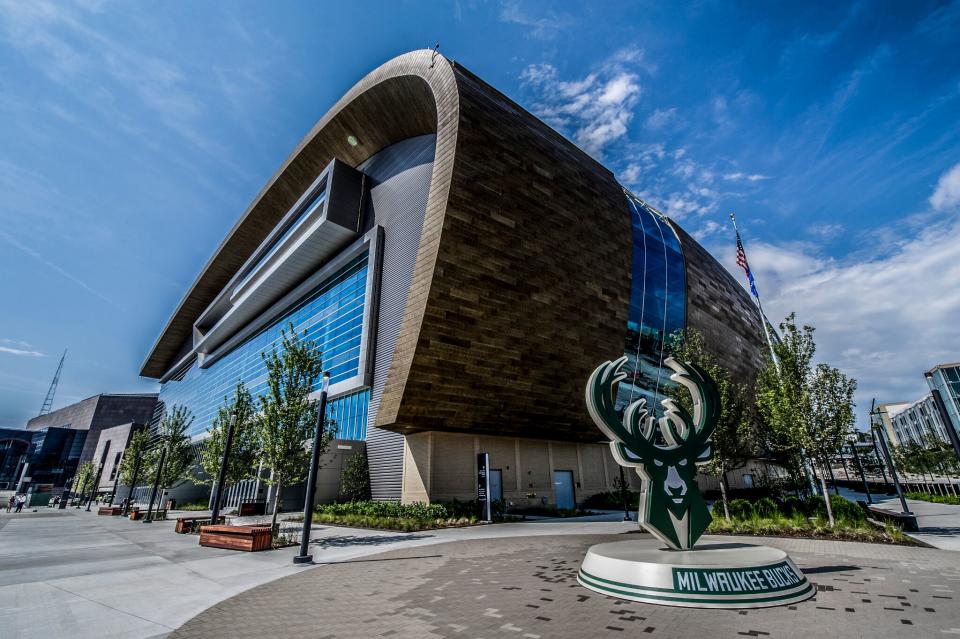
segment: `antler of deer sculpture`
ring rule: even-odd
[[[586,404],[592,419],[609,439],[613,456],[620,465],[635,468],[642,481],[638,519],[641,525],[673,549],[682,550],[691,548],[712,520],[711,516],[695,482],[696,464],[708,461],[712,453],[711,436],[719,419],[720,404],[716,385],[706,372],[692,363],[681,363],[669,357],[664,362],[673,372],[670,379],[687,388],[693,401],[693,415],[669,398],[661,401],[665,414],[657,420],[647,409],[646,399],[641,398],[628,405],[620,419],[615,408],[614,385],[628,377],[622,368],[628,358],[622,357],[615,361],[602,364],[591,375],[586,387]]]

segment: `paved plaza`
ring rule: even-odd
[[[819,588],[815,599],[791,607],[748,611],[720,611],[677,609],[618,601],[586,590],[575,583],[576,570],[588,546],[602,541],[649,538],[613,515],[407,533],[316,526],[312,540],[317,567],[293,567],[291,560],[297,548],[253,554],[199,547],[195,536],[173,534],[171,521],[148,524],[73,510],[40,510],[36,513],[0,516],[0,636],[22,639],[176,637],[524,637],[649,636],[672,637],[704,636],[927,637],[960,634],[960,614],[954,601],[960,580],[960,553],[937,549],[805,540],[738,538],[748,543],[764,543],[786,550]]]
[[[466,541],[388,552],[361,560],[321,566],[254,589],[219,604],[182,626],[172,637],[190,639],[281,637],[309,637],[317,639],[382,637],[401,638],[449,638],[650,637],[926,637],[960,634],[960,611],[955,603],[960,585],[960,554],[925,548],[887,547],[855,543],[776,539],[742,540],[769,544],[787,550],[817,588],[816,598],[793,606],[747,611],[728,611],[673,608],[628,602],[601,596],[578,585],[575,577],[580,561],[590,544],[647,535],[559,536]]]

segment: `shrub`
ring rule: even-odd
[[[753,507],[755,512],[758,517],[767,518],[772,518],[779,514],[780,509],[778,503],[773,499],[769,497],[764,497],[754,502]]]
[[[755,515],[755,511],[752,503],[744,499],[735,499],[729,502],[729,508],[732,519],[742,521],[752,519]]]
[[[583,508],[587,509],[610,510],[619,510],[623,508],[623,498],[619,490],[594,494],[587,498],[583,503]],[[627,501],[628,509],[635,510],[639,502],[639,493],[635,491],[627,491]]]
[[[834,517],[837,522],[841,521],[846,522],[852,525],[863,525],[866,521],[866,516],[864,512],[857,504],[837,495],[831,495],[830,498]],[[827,517],[826,508],[822,497],[809,497],[806,503],[808,515],[817,517],[826,523]]]
[[[789,496],[785,498],[780,506],[781,513],[787,517],[793,517],[797,515],[804,517],[806,516],[806,506],[803,500],[795,496]]]

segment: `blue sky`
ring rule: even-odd
[[[728,212],[735,210],[770,318],[792,311],[816,326],[821,357],[860,379],[860,414],[871,399],[914,400],[926,391],[921,372],[936,362],[960,360],[960,28],[960,3],[880,2],[775,5],[771,3],[576,3],[549,5],[534,2],[230,3],[0,2],[0,425],[19,426],[38,411],[61,352],[69,347],[56,407],[101,392],[152,391],[154,383],[136,378],[140,364],[176,303],[241,212],[324,111],[363,75],[394,55],[440,42],[441,50],[537,114],[616,171],[623,182],[696,235],[737,277]]]

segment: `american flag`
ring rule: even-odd
[[[752,294],[758,298],[758,294],[752,273],[749,267],[741,239],[738,231],[736,232],[737,252],[737,263],[744,271],[749,281]]]

